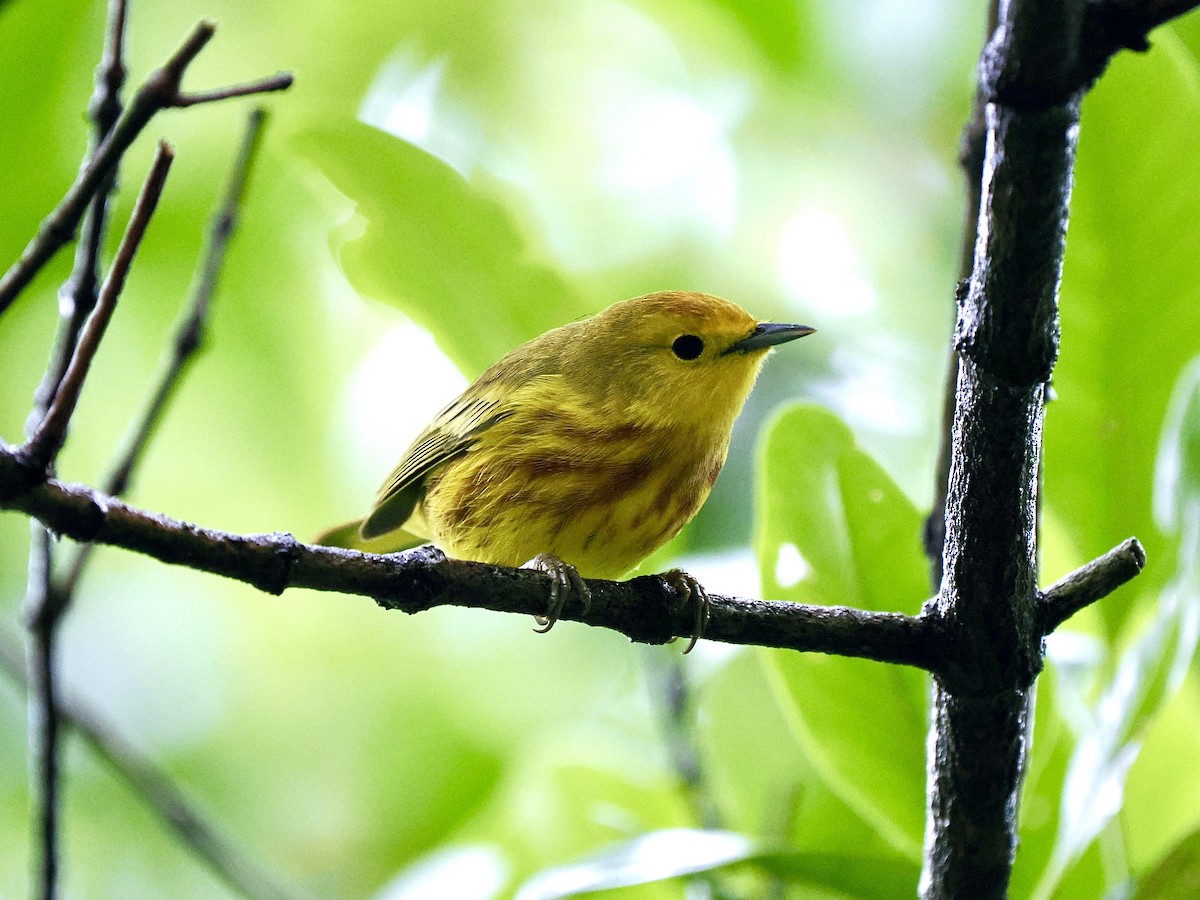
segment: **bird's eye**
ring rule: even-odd
[[[672,350],[677,357],[683,360],[693,360],[699,357],[704,349],[704,341],[696,335],[686,334],[675,339],[672,345]]]

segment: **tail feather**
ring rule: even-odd
[[[397,529],[370,539],[365,539],[359,534],[363,519],[356,519],[335,526],[315,536],[311,542],[320,545],[382,554],[396,552],[421,545],[427,541],[402,529]]]

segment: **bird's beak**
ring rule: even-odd
[[[736,342],[723,351],[723,355],[733,353],[743,353],[766,348],[802,337],[814,333],[817,329],[805,325],[768,323],[760,323],[749,336]]]

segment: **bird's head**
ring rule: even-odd
[[[712,295],[690,292],[664,291],[617,303],[590,319],[575,324],[565,352],[564,373],[613,414],[648,424],[697,426],[703,424],[729,431],[751,389],[764,359],[773,346],[810,334],[813,327],[760,322],[735,303]]]

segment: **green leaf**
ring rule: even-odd
[[[1164,532],[1174,534],[1185,526],[1194,509],[1200,505],[1200,355],[1188,365],[1175,388],[1168,410],[1160,443],[1155,474],[1154,510],[1156,520]]]
[[[769,430],[759,471],[759,517],[756,541],[766,596],[809,603],[839,604],[874,610],[916,609],[926,595],[924,559],[919,546],[921,516],[879,465],[857,446],[849,429],[835,415],[818,407],[801,405],[784,412]],[[761,651],[760,659],[784,716],[806,756],[831,790],[868,822],[898,851],[919,859],[923,829],[927,687],[925,675],[914,669],[819,655]]]
[[[449,356],[468,373],[478,373],[506,352],[546,330],[596,310],[589,307],[552,268],[539,262],[505,209],[444,162],[405,141],[356,121],[304,134],[299,145],[335,188],[356,204],[357,218],[339,229],[334,239],[342,267],[357,291],[394,305],[436,336]]]
[[[1147,726],[1177,694],[1193,660],[1200,637],[1200,449],[1200,364],[1199,360],[1187,368],[1177,383],[1160,441],[1159,466],[1154,503],[1165,529],[1181,531],[1178,566],[1172,580],[1163,588],[1153,620],[1121,655],[1112,679],[1084,719],[1064,783],[1057,840],[1051,861],[1036,896],[1048,897],[1061,876],[1121,809],[1127,775],[1140,749],[1140,739]],[[1083,697],[1076,697],[1077,707],[1086,709]]]
[[[731,832],[679,828],[652,832],[607,848],[577,863],[545,870],[526,882],[516,894],[517,900],[551,900],[590,891],[597,891],[642,884],[707,871],[747,859],[753,852],[753,842],[746,836]]]
[[[1177,844],[1152,871],[1143,878],[1132,900],[1190,900],[1200,895],[1200,831],[1194,831]]]
[[[898,896],[912,891],[919,875],[918,868],[908,860],[780,850],[765,847],[736,832],[679,828],[651,832],[607,848],[576,863],[542,871],[526,882],[516,894],[517,900],[553,900],[585,893],[647,884],[661,880],[718,871],[740,864],[750,864],[767,874],[786,881],[825,888],[850,897]]]
[[[1168,28],[1156,31],[1154,53],[1120,55],[1085,102],[1062,290],[1063,347],[1053,381],[1058,399],[1048,407],[1045,426],[1046,502],[1064,522],[1080,559],[1094,558],[1131,533],[1140,537],[1151,561],[1165,558],[1169,544],[1157,532],[1150,507],[1156,440],[1174,380],[1197,349],[1196,307],[1200,304],[1200,281],[1196,280],[1195,249],[1200,243],[1200,168],[1179,163],[1200,156],[1200,97],[1196,61]],[[1128,604],[1104,603],[1096,607],[1114,634],[1129,611]],[[1142,577],[1147,584],[1166,580],[1152,565]],[[1151,84],[1155,100],[1146,102]]]

